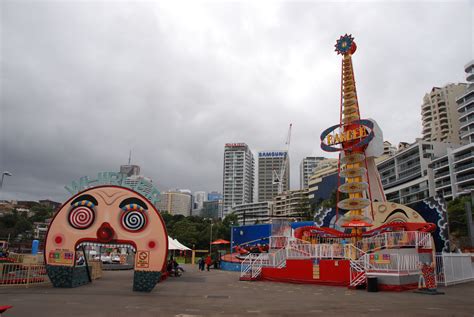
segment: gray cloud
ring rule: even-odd
[[[353,33],[359,47],[354,59],[362,115],[376,119],[384,131],[385,138],[393,143],[413,140],[421,134],[420,106],[422,97],[431,87],[464,80],[463,65],[472,58],[472,2],[388,2],[338,3],[288,2],[253,4],[249,2],[159,2],[114,2],[2,1],[1,6],[1,47],[0,170],[9,170],[15,175],[6,179],[0,198],[34,199],[51,198],[62,201],[68,195],[62,186],[84,175],[94,175],[99,171],[117,170],[119,165],[127,162],[129,149],[133,150],[133,162],[163,190],[176,187],[198,190],[221,190],[223,145],[227,142],[247,142],[254,151],[283,148],[288,124],[293,123],[291,159],[292,188],[298,187],[299,162],[306,155],[328,155],[319,149],[319,133],[339,120],[340,58],[333,51],[334,41],[343,33]]]

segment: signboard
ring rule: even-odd
[[[267,151],[265,152],[259,152],[259,157],[276,157],[274,158],[281,157],[286,157],[287,152],[283,151]]]
[[[371,120],[356,120],[343,126],[339,125],[334,125],[322,132],[320,137],[322,149],[329,152],[335,152],[343,150],[350,150],[354,148],[359,148],[367,146],[374,137],[374,124]]]
[[[377,264],[390,264],[391,262],[390,258],[390,254],[370,254],[369,261],[370,263]]]
[[[150,256],[150,252],[148,251],[138,251],[137,254],[136,264],[136,268],[148,268],[149,266]]]
[[[74,260],[74,252],[66,249],[66,250],[61,249],[57,249],[49,252],[48,259],[49,257],[49,263],[52,264],[61,264],[72,265]]]
[[[228,147],[246,147],[246,144],[244,143],[226,143],[225,146]]]

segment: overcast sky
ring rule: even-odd
[[[1,5],[0,171],[9,171],[14,175],[5,179],[0,199],[53,199],[61,202],[69,196],[63,186],[84,175],[94,176],[100,171],[118,171],[120,165],[127,163],[130,148],[133,163],[141,166],[143,174],[152,178],[158,189],[187,188],[193,190],[222,191],[222,167],[224,144],[228,142],[246,142],[253,151],[283,149],[289,123],[293,123],[290,157],[291,163],[291,188],[299,188],[299,164],[304,156],[329,156],[319,148],[319,134],[326,128],[338,122],[341,57],[334,52],[334,44],[341,34],[352,33],[359,48],[353,58],[362,117],[375,118],[384,132],[384,139],[396,144],[401,141],[412,142],[422,134],[420,108],[424,94],[434,86],[464,81],[464,66],[473,56],[473,1],[413,2],[352,2],[239,1],[200,2],[164,1],[160,2],[88,1],[2,1]]]

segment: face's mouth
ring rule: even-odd
[[[129,248],[134,252],[136,252],[137,248],[135,242],[128,240],[112,240],[106,243],[100,242],[99,240],[92,238],[87,238],[83,239],[80,239],[80,240],[76,242],[76,250],[81,247],[86,246],[95,246],[109,248]]]

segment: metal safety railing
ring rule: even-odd
[[[11,286],[22,286],[27,287],[35,285],[51,283],[46,271],[46,268],[44,264],[34,264],[12,263],[0,263],[0,287]]]
[[[368,273],[391,273],[396,274],[411,274],[420,272],[421,264],[420,259],[418,254],[389,254],[386,259],[376,259],[369,254],[364,255],[365,268]]]
[[[436,255],[436,275],[437,283],[445,286],[474,281],[474,254],[466,253],[442,253]]]
[[[417,248],[424,248],[428,249],[432,248],[432,241],[431,234],[426,232],[412,231],[400,231],[396,232],[388,232],[382,233],[372,237],[363,238],[362,240],[357,242],[357,247],[365,251],[374,251],[387,248],[414,247]]]

